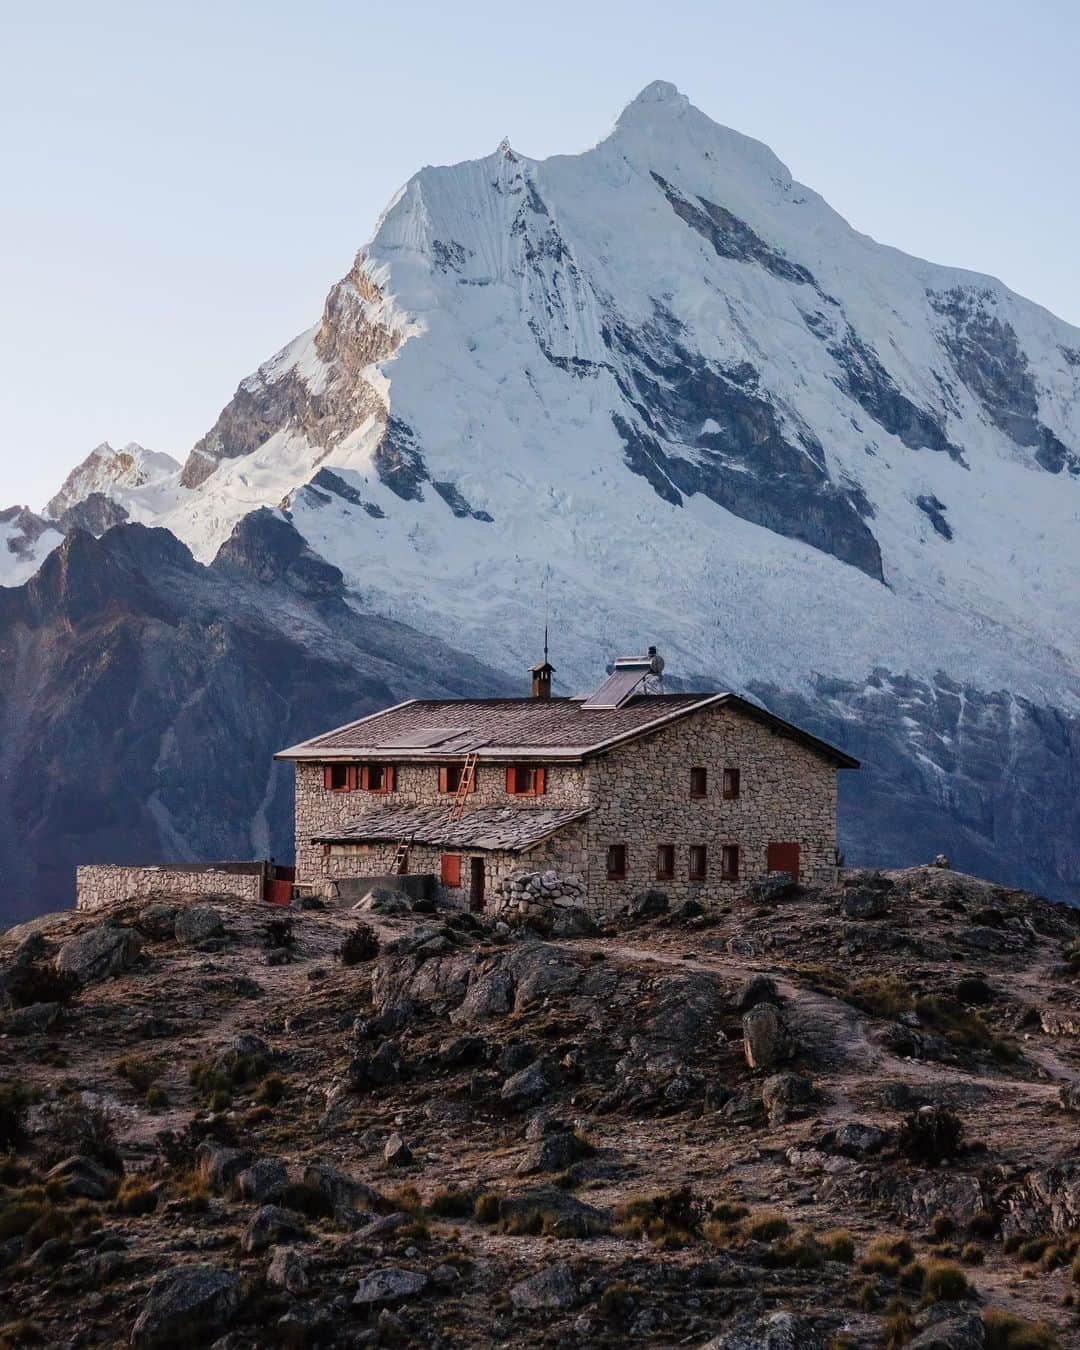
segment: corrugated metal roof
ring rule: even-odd
[[[565,826],[587,815],[588,809],[515,806],[478,807],[451,822],[447,805],[429,807],[378,807],[368,809],[358,822],[313,837],[313,843],[352,843],[397,841],[410,838],[416,843],[448,848],[476,848],[488,851],[522,851],[535,845]]]

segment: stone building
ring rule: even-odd
[[[837,769],[859,767],[852,757],[732,693],[650,693],[662,664],[652,651],[647,658],[618,660],[610,678],[589,698],[552,698],[550,665],[535,667],[530,699],[410,700],[280,752],[276,758],[295,762],[297,883],[324,886],[330,879],[375,878],[404,872],[433,874],[445,901],[482,909],[496,884],[519,871],[548,871],[584,882],[591,909],[609,915],[646,888],[663,889],[671,902],[722,900],[771,871],[787,871],[806,884],[833,884],[837,873]]]

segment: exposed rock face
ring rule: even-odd
[[[24,588],[0,591],[0,762],[0,868],[6,880],[0,926],[72,903],[77,862],[292,856],[292,776],[271,762],[274,749],[408,696],[511,691],[512,682],[401,625],[363,614],[345,599],[338,572],[311,554],[286,521],[268,511],[247,519],[213,567],[204,568],[167,532],[129,524],[99,539],[73,534]]]
[[[241,384],[213,428],[195,445],[184,466],[181,483],[192,489],[204,481],[222,461],[251,453],[285,424],[306,435],[312,444],[329,449],[371,415],[386,423],[386,405],[364,373],[375,362],[390,356],[402,340],[402,332],[381,317],[386,311],[381,294],[364,265],[364,255],[359,254],[350,273],[333,287],[326,302],[322,321],[310,336],[324,375],[318,393],[288,368],[288,361],[296,342],[285,348]]]
[[[104,979],[128,969],[138,959],[141,943],[137,934],[131,929],[103,925],[71,939],[60,950],[55,961],[59,971],[73,976],[84,984]]]
[[[791,1036],[783,1017],[776,1007],[768,1003],[759,1003],[743,1016],[744,1050],[748,1066],[752,1069],[768,1068],[788,1058],[792,1048]]]
[[[240,1286],[236,1276],[222,1267],[207,1263],[198,1263],[159,1275],[153,1283],[145,1306],[132,1328],[131,1343],[142,1350],[156,1350],[196,1336],[202,1331],[217,1332],[226,1325],[240,1304]]]

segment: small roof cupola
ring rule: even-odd
[[[545,661],[530,668],[531,680],[531,695],[533,699],[549,700],[551,696],[551,678],[555,669],[545,656]]]

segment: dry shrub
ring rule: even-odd
[[[743,1236],[749,1240],[764,1242],[770,1242],[787,1236],[791,1231],[790,1223],[780,1214],[769,1211],[764,1211],[751,1215],[742,1221],[741,1230]]]
[[[886,1307],[882,1327],[886,1350],[900,1350],[914,1335],[914,1327],[908,1306],[901,1299],[893,1299]]]
[[[493,1224],[498,1220],[500,1212],[500,1196],[494,1192],[487,1192],[482,1194],[477,1198],[473,1210],[474,1217],[480,1223],[487,1225]]]
[[[616,1209],[613,1231],[623,1237],[647,1237],[658,1245],[666,1247],[684,1246],[700,1230],[703,1208],[701,1203],[687,1186],[671,1192],[630,1198]]]
[[[339,954],[342,964],[349,967],[372,960],[378,955],[380,947],[378,937],[370,925],[360,922],[354,927],[345,938]]]
[[[986,1338],[984,1350],[1061,1350],[1061,1343],[1054,1331],[1044,1321],[1034,1323],[1002,1310],[991,1308],[984,1310],[982,1318]]]
[[[144,1176],[126,1176],[121,1182],[113,1203],[114,1212],[125,1215],[138,1216],[152,1212],[157,1207],[158,1197],[156,1189]]]
[[[853,1236],[848,1229],[839,1228],[830,1230],[820,1235],[818,1240],[827,1258],[831,1260],[848,1264],[853,1262],[856,1248]]]
[[[913,1261],[914,1252],[909,1240],[904,1237],[882,1237],[873,1239],[859,1264],[859,1268],[863,1273],[895,1276],[899,1274],[901,1267]]]
[[[150,1058],[131,1055],[125,1055],[116,1062],[115,1069],[117,1075],[125,1080],[137,1091],[145,1094],[161,1073],[161,1065]]]
[[[965,1273],[957,1266],[949,1262],[939,1261],[931,1261],[926,1266],[922,1275],[922,1291],[924,1303],[930,1304],[941,1301],[953,1302],[968,1298],[973,1291]]]
[[[465,1218],[474,1212],[474,1204],[472,1196],[467,1192],[452,1186],[441,1188],[436,1191],[427,1205],[428,1212],[436,1217],[449,1218]]]
[[[954,1113],[943,1107],[928,1107],[912,1113],[906,1117],[899,1132],[898,1147],[902,1154],[916,1164],[933,1167],[956,1158],[964,1151],[964,1131],[962,1122]]]

